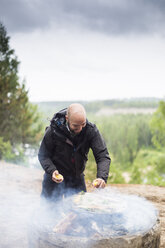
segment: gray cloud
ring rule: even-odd
[[[0,0],[0,19],[10,32],[19,32],[17,31],[25,32],[33,30],[37,28],[48,28],[51,24],[58,28],[64,28],[74,27],[81,28],[83,27],[87,29],[103,32],[109,34],[138,33],[149,33],[153,32],[160,33],[164,33],[165,27],[165,0],[90,0],[46,0]]]

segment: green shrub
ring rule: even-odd
[[[132,169],[131,175],[131,179],[129,183],[134,184],[142,184],[143,182],[143,174],[140,167],[136,165],[134,165]]]
[[[149,149],[142,149],[144,150],[140,150],[132,166],[131,175],[130,174],[131,178],[130,183],[145,184],[149,184],[161,186],[165,186],[165,176],[164,178],[165,170],[165,159],[164,150],[160,151]]]
[[[159,156],[156,164],[157,166],[157,171],[161,174],[165,174],[165,155],[163,154]]]
[[[119,168],[119,166],[115,165],[112,163],[111,165],[108,181],[108,183],[113,184],[122,184],[126,183],[126,182],[123,176],[122,172]]]
[[[0,160],[3,159],[8,159],[12,158],[12,149],[11,145],[9,141],[5,142],[4,141],[2,137],[0,137]]]

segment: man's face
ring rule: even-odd
[[[78,116],[76,116],[69,119],[67,118],[66,117],[70,131],[74,133],[75,134],[79,134],[86,125],[86,118],[84,117]]]
[[[68,124],[69,128],[71,131],[72,132],[75,134],[79,134],[86,125],[86,121],[80,124],[73,123],[69,121],[68,120]]]

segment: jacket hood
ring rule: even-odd
[[[63,109],[60,111],[54,114],[54,115],[50,122],[50,126],[53,127],[57,126],[59,127],[65,124],[66,120],[65,117],[67,110],[67,108],[66,108],[64,109]]]

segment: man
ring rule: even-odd
[[[68,193],[71,189],[75,192],[86,191],[86,188],[83,171],[84,172],[88,154],[90,148],[92,149],[97,165],[97,178],[93,182],[94,187],[100,188],[104,188],[109,174],[110,158],[105,143],[96,126],[88,121],[86,118],[86,113],[84,107],[80,104],[75,103],[70,105],[67,109],[62,110],[54,115],[51,121],[50,127],[47,128],[39,150],[39,160],[45,172],[42,187],[42,196],[48,198],[56,198]]]

